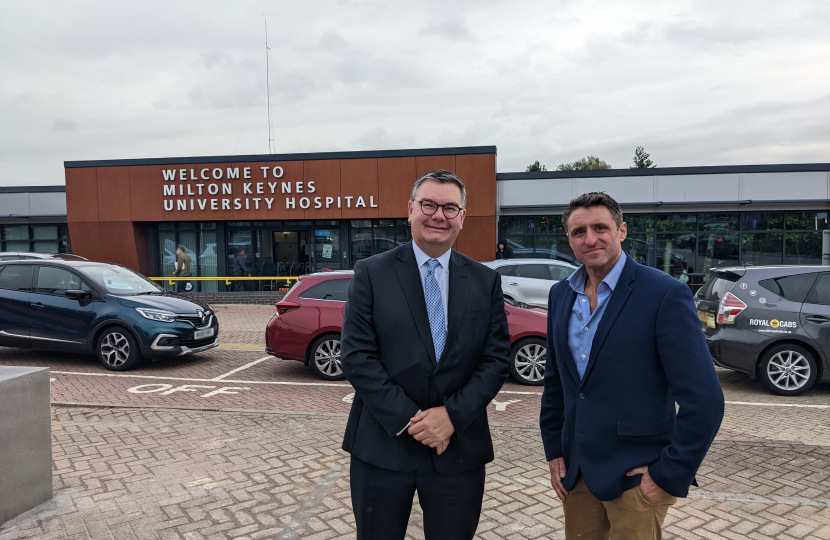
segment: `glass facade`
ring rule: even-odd
[[[5,252],[71,253],[72,253],[67,224],[15,224],[13,225],[0,225],[0,251]]]
[[[187,255],[191,257],[191,275],[195,277],[213,277],[218,276],[217,237],[216,224],[207,222],[203,223],[174,223],[170,222],[159,224],[158,260],[161,268],[160,276],[172,276],[175,271],[178,247],[182,247]],[[218,290],[218,283],[214,281],[193,281],[194,291],[209,292],[214,292]],[[175,290],[176,286],[165,282],[165,287],[169,290]]]
[[[830,251],[824,231],[828,229],[827,212],[757,212],[630,214],[624,216],[628,227],[628,235],[623,245],[625,251],[640,263],[660,269],[676,277],[686,274],[706,274],[709,268],[742,264],[751,265],[791,264],[810,265],[822,265],[823,255]],[[558,259],[577,264],[561,223],[561,216],[501,216],[499,223],[499,239],[505,242],[513,257]]]
[[[411,230],[407,219],[368,219],[366,220],[351,220],[350,225],[350,250],[351,254],[350,267],[352,269],[357,261],[379,253],[387,251],[404,244],[411,240]]]

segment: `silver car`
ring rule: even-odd
[[[555,283],[568,277],[578,268],[565,262],[547,259],[509,259],[484,262],[483,264],[498,271],[502,276],[502,285],[504,296],[514,301],[536,306],[547,307],[548,297],[550,289]]]

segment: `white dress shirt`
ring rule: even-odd
[[[436,268],[434,273],[440,289],[444,311],[445,329],[447,329],[448,321],[448,301],[449,279],[449,265],[451,253],[451,248],[437,258],[439,264]],[[421,250],[413,239],[412,244],[419,271],[423,290],[425,296],[425,282],[428,272],[428,266],[427,262],[432,258]],[[410,427],[411,423],[410,421],[403,429],[396,434],[399,436]],[[418,413],[422,412],[419,409]]]
[[[450,249],[437,258],[439,264],[435,270],[435,277],[438,283],[441,293],[444,310],[445,329],[447,327],[448,321],[448,301],[449,279],[449,264],[452,249]],[[425,295],[425,280],[428,273],[428,266],[427,262],[432,258],[421,250],[413,240],[412,244],[415,256],[417,262],[422,285]]]

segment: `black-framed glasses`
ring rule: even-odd
[[[428,199],[424,199],[417,202],[420,206],[423,213],[428,216],[434,215],[440,206],[442,208],[442,212],[445,218],[450,219],[457,217],[461,210],[461,207],[453,203],[439,204]]]

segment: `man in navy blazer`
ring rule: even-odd
[[[540,425],[553,488],[564,504],[566,538],[661,539],[661,528],[670,504],[685,496],[718,430],[723,416],[724,398],[699,323],[689,287],[661,271],[638,264],[621,250],[627,231],[619,204],[605,193],[587,193],[571,201],[562,218],[575,256],[583,266],[551,289],[549,298],[547,362]]]

